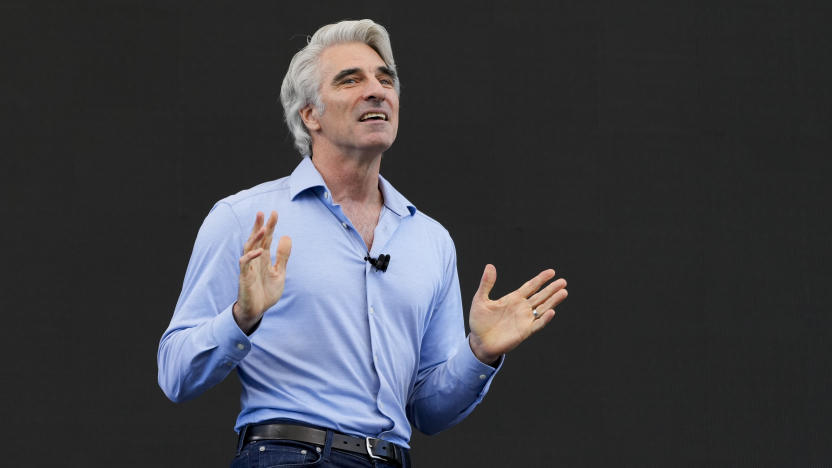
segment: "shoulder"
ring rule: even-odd
[[[289,200],[288,176],[277,180],[265,182],[221,199],[214,204],[206,217],[200,230],[206,233],[216,233],[216,235],[223,235],[231,231],[245,231],[244,226],[249,226],[253,223],[255,215],[259,211],[267,213],[273,209],[279,211],[284,204],[282,200]]]
[[[448,245],[452,248],[453,244],[451,237],[447,229],[439,222],[421,210],[417,208],[394,187],[387,179],[380,175],[379,178],[381,182],[380,186],[385,200],[385,205],[394,212],[403,218],[405,223],[412,229],[416,229],[423,236],[423,240],[437,242]]]
[[[279,179],[265,182],[241,191],[217,201],[212,209],[212,212],[225,209],[235,216],[244,224],[248,223],[249,217],[253,221],[255,214],[259,211],[267,213],[273,209],[279,211],[281,207],[290,201],[290,189],[288,181],[289,177],[284,177]]]
[[[272,201],[288,196],[290,190],[289,181],[289,176],[274,180],[268,181],[226,197],[218,201],[217,204],[224,204],[234,209],[245,206],[252,203],[258,203],[264,201]]]
[[[416,210],[411,217],[410,223],[411,229],[415,229],[418,234],[418,237],[424,248],[428,247],[435,251],[439,256],[449,260],[455,258],[455,246],[450,232],[438,221],[427,214],[420,210]]]
[[[442,224],[421,210],[417,210],[413,215],[414,221],[422,225],[427,231],[436,236],[450,240],[450,233]]]

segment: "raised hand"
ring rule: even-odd
[[[561,303],[567,296],[566,280],[562,278],[552,282],[544,288],[539,289],[556,275],[554,270],[545,270],[516,290],[496,300],[490,300],[489,294],[496,281],[496,268],[489,264],[485,269],[479,288],[474,297],[469,317],[470,334],[469,339],[471,348],[477,358],[483,363],[492,364],[498,360],[500,356],[512,350],[531,335],[546,326],[555,315],[554,307]]]
[[[258,212],[250,236],[244,245],[243,256],[239,259],[240,267],[238,298],[233,307],[233,315],[241,330],[247,334],[253,330],[266,310],[276,304],[282,295],[285,282],[286,266],[291,250],[291,239],[287,236],[282,236],[278,243],[275,263],[271,265],[269,251],[277,220],[277,213],[273,210],[264,226],[264,216],[262,212]]]

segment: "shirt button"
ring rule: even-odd
[[[243,350],[245,347],[243,343],[237,343],[236,346],[238,350]]]
[[[328,200],[330,198],[330,194],[328,192],[324,192],[324,198]]]
[[[482,374],[479,376],[480,380],[484,380],[488,377],[484,374]]]
[[[349,229],[349,225],[348,227],[347,223],[343,222],[341,224],[344,229]]]
[[[374,308],[371,306],[370,305],[369,312],[371,315],[374,314]]]

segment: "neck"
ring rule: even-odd
[[[338,152],[325,151],[321,148],[314,148],[312,162],[321,175],[331,192],[333,201],[337,203],[349,202],[363,204],[380,204],[382,200],[378,180],[381,158],[381,152],[375,156],[345,154]]]

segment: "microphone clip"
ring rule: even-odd
[[[377,259],[369,256],[369,255],[364,258],[364,260],[369,262],[375,269],[380,271],[385,272],[389,264],[390,258],[390,254],[380,254]]]

